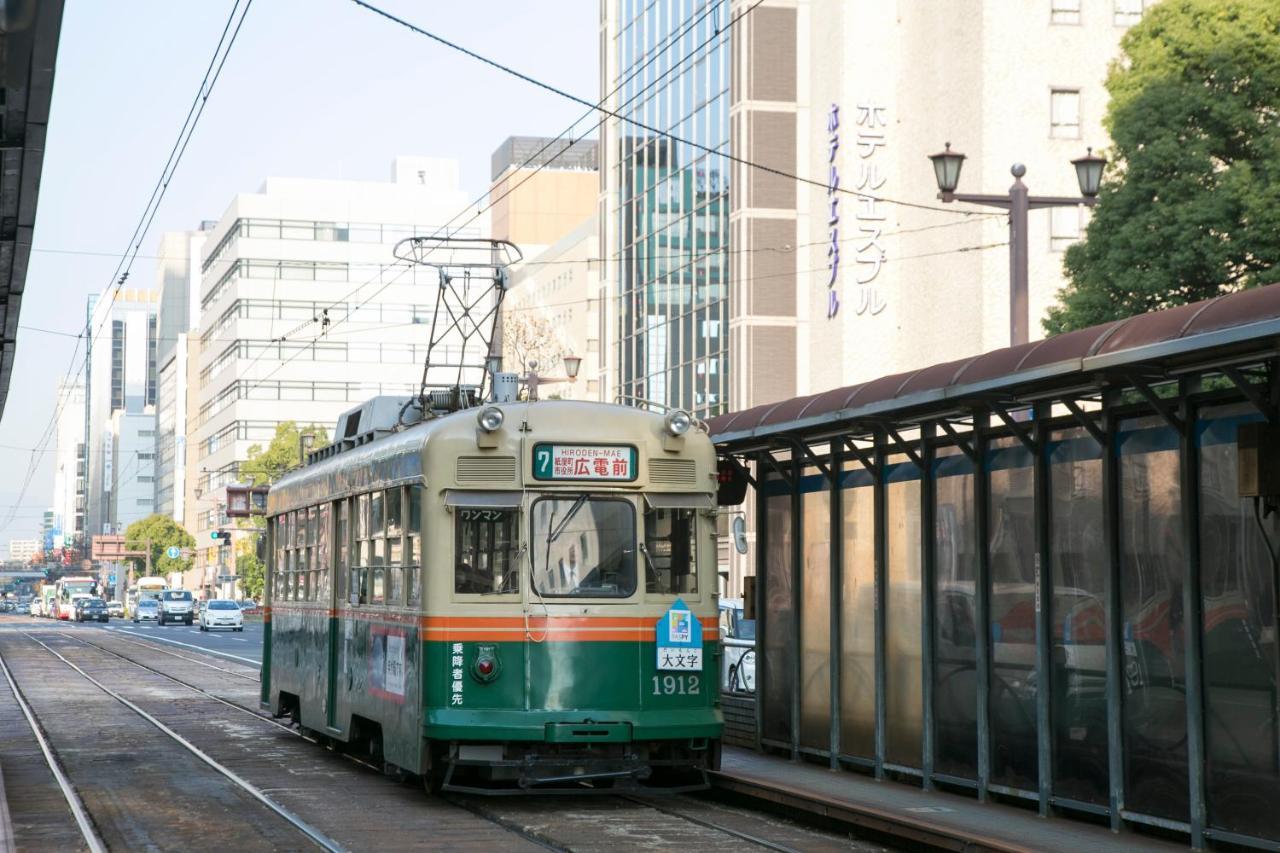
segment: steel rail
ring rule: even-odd
[[[618,795],[621,799],[700,826],[724,833],[760,847],[784,853],[801,853],[797,850],[744,832],[720,825],[706,819],[691,816],[677,810],[666,808],[628,795]]]
[[[92,684],[138,715],[182,746],[206,764],[301,832],[322,849],[336,853],[346,853],[345,848],[270,798],[258,788],[224,766],[158,719],[128,699],[100,682],[57,651],[24,630],[23,636],[40,646]]]
[[[99,650],[203,695],[218,702],[311,743],[322,745],[319,741],[286,724],[280,722],[257,711],[213,694],[188,682],[94,642],[59,631],[58,635]],[[482,819],[544,848],[562,853],[567,849],[555,845],[542,838],[503,819],[486,813],[457,798],[445,796],[441,799]],[[340,755],[358,766],[381,773],[381,769],[368,761],[345,751],[339,751]],[[178,657],[185,660],[190,659],[141,642],[126,641],[139,646]],[[221,671],[238,674],[218,667],[212,667]]]
[[[0,656],[0,668],[14,696],[17,703],[34,735],[48,765],[74,817],[81,834],[92,853],[106,853],[108,848],[96,830],[83,802],[58,762],[42,728],[24,697],[4,660]]]

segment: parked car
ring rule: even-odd
[[[138,601],[134,607],[132,619],[133,623],[139,623],[143,621],[159,621],[159,602],[154,599],[143,599]]]
[[[14,602],[7,600],[0,601],[0,612],[6,612],[10,613],[15,611],[16,606]]]
[[[16,613],[25,615],[30,613],[31,604],[23,602],[18,604],[16,608]]]
[[[236,631],[243,631],[243,622],[242,609],[235,601],[228,599],[212,599],[207,602],[206,608],[202,611],[200,621],[200,630],[205,631],[220,628],[224,628]]]
[[[243,614],[252,615],[258,615],[262,613],[260,605],[251,599],[245,599],[237,603]]]
[[[125,616],[123,603],[113,600],[107,603],[109,616],[122,618]]]
[[[109,614],[106,603],[100,598],[94,597],[77,600],[75,614],[75,621],[80,622],[90,621],[109,622]]]

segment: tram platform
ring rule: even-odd
[[[849,826],[911,840],[942,849],[1001,851],[1007,853],[1030,851],[1062,851],[1066,853],[1131,853],[1136,850],[1163,851],[1187,850],[1186,846],[1131,832],[1117,834],[1104,827],[1065,818],[1042,818],[1032,810],[998,803],[981,803],[971,797],[940,791],[927,791],[895,781],[879,781],[856,772],[831,770],[817,764],[792,761],[784,757],[758,754],[748,749],[726,746],[723,751],[721,772],[713,774],[713,788],[753,799],[768,801],[789,810],[802,810]]]

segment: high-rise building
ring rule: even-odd
[[[40,543],[38,539],[11,539],[8,544],[9,560],[12,561],[25,563],[29,562],[40,549]]]
[[[161,238],[157,266],[160,293],[157,368],[155,504],[155,511],[169,516],[179,523],[184,521],[187,467],[186,441],[188,401],[188,333],[199,325],[201,249],[207,232],[215,223],[205,222],[199,231],[165,233]]]
[[[734,0],[732,92],[731,148],[735,154],[777,172],[735,165],[731,318],[733,408],[740,409],[972,355],[1010,345],[1008,222],[1003,210],[940,202],[930,156],[948,144],[967,155],[959,191],[1003,194],[1012,183],[1011,164],[1025,163],[1027,184],[1036,195],[1079,196],[1072,159],[1108,145],[1101,122],[1109,99],[1103,83],[1123,33],[1141,14],[1143,0],[1041,0],[1016,6],[996,0],[960,0],[942,17],[929,5],[898,0],[854,5],[840,0],[768,0],[760,6]],[[1081,235],[1086,207],[1032,210],[1029,225],[1031,338],[1043,337],[1040,321],[1063,285],[1062,252]]]
[[[408,237],[451,234],[476,237],[487,232],[487,221],[468,222],[470,199],[459,188],[456,161],[401,156],[395,160],[390,182],[268,178],[258,192],[237,194],[206,237],[201,254],[199,320],[188,368],[194,376],[189,393],[186,526],[202,544],[210,542],[209,531],[224,524],[224,486],[237,482],[251,446],[266,447],[283,421],[332,429],[340,413],[376,395],[410,395],[418,393],[440,277],[431,267],[397,261],[393,248]],[[231,572],[214,546],[199,549],[192,586],[213,585],[216,575]]]
[[[157,393],[157,291],[123,288],[89,301],[88,320],[91,336],[85,374],[86,535],[123,532],[129,524],[154,512],[154,416]],[[140,483],[146,483],[145,491],[135,488]],[[138,419],[150,420],[144,428]]]
[[[681,407],[702,415],[718,413],[726,406],[728,386],[728,280],[730,167],[725,157],[729,150],[729,38],[717,36],[729,21],[729,0],[702,0],[692,3],[602,0],[602,83],[609,109],[620,116],[602,125],[601,244],[610,263],[607,278],[610,303],[618,318],[609,353],[618,379],[618,395],[623,401]]]
[[[598,147],[596,141],[514,136],[504,141],[491,157],[492,184],[490,189],[492,237],[515,243],[528,258],[544,247],[556,243],[595,213],[598,193]]]
[[[960,0],[941,17],[927,4],[893,0],[869,5],[830,0],[699,0],[691,3],[602,0],[602,87],[610,109],[624,118],[607,120],[601,135],[601,238],[608,264],[603,280],[618,309],[617,337],[606,350],[605,370],[617,376],[624,396],[689,407],[698,413],[741,409],[980,352],[1009,344],[1008,218],[998,210],[939,202],[929,156],[949,142],[967,155],[960,191],[1002,193],[1012,182],[1010,166],[1022,161],[1033,194],[1079,195],[1070,160],[1108,143],[1101,122],[1109,99],[1103,83],[1122,36],[1153,0],[1040,0],[1012,11],[1000,0]],[[1063,283],[1062,252],[1083,233],[1086,207],[1032,210],[1029,235],[1031,337]],[[711,149],[742,160],[728,164]]]
[[[53,507],[55,528],[65,539],[69,537],[73,545],[81,541],[85,530],[84,504],[85,472],[84,468],[85,438],[85,393],[82,378],[69,381],[59,381],[55,400],[62,401],[62,408],[58,410],[55,433]]]

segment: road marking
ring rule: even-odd
[[[215,650],[205,647],[160,637],[148,636],[147,640],[169,643],[191,649],[248,663],[260,668],[262,661]],[[106,630],[132,634],[132,629],[120,629],[107,627]]]

